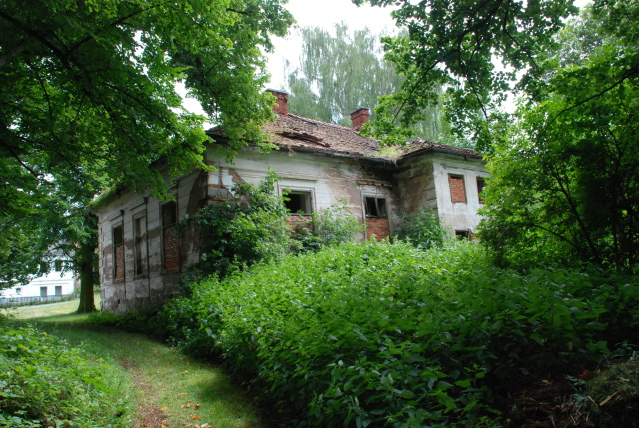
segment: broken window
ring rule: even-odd
[[[124,252],[123,227],[124,226],[120,225],[113,228],[112,233],[112,237],[114,252],[114,271],[113,276],[114,280],[119,280],[124,279],[124,270],[125,266],[124,261]]]
[[[387,217],[386,200],[385,198],[373,197],[365,197],[365,212],[367,217]]]
[[[462,175],[449,174],[449,183],[451,198],[452,203],[465,203],[467,202],[465,189],[464,176]]]
[[[134,263],[135,275],[141,275],[146,274],[146,257],[147,253],[146,242],[146,216],[141,216],[134,219],[133,225],[134,227]]]
[[[174,202],[170,202],[162,206],[162,218],[163,234],[162,238],[163,248],[163,258],[164,268],[167,270],[174,270],[178,269],[179,265],[178,239],[176,227],[177,225],[177,204]]]
[[[478,176],[476,180],[477,184],[478,198],[480,204],[484,204],[484,200],[481,194],[484,188],[485,184],[484,178]]]
[[[455,230],[455,235],[457,239],[462,240],[470,240],[471,238],[471,234],[469,230]]]
[[[312,206],[311,191],[289,191],[284,193],[284,195],[288,200],[285,201],[285,205],[287,209],[290,213],[295,214],[310,215],[312,212]]]

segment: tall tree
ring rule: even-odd
[[[523,75],[518,88],[527,89],[530,82],[534,82],[541,71],[538,62],[547,50],[556,47],[554,36],[563,24],[563,19],[578,11],[571,0],[542,0],[525,2],[497,0],[453,0],[449,1],[427,0],[416,2],[409,0],[353,0],[356,4],[367,3],[379,6],[394,5],[397,9],[392,13],[397,25],[408,32],[404,35],[383,38],[388,60],[395,63],[397,72],[406,78],[400,91],[382,100],[378,106],[374,135],[381,141],[391,144],[400,142],[405,139],[400,126],[409,126],[417,120],[422,109],[435,104],[434,89],[443,84],[447,89],[447,105],[448,117],[460,138],[471,138],[483,148],[491,140],[487,128],[502,116],[494,114],[494,105],[504,100],[509,90],[513,88],[518,72]],[[503,69],[495,66],[496,61],[503,64]]]
[[[372,108],[372,117],[375,117],[374,109],[380,96],[392,94],[400,90],[404,78],[396,73],[394,65],[384,59],[384,53],[379,35],[368,29],[350,31],[346,23],[342,22],[335,25],[332,30],[316,27],[302,27],[303,50],[300,59],[300,65],[288,74],[288,83],[292,96],[290,100],[291,110],[300,115],[327,122],[351,126],[349,112],[361,106]],[[413,133],[429,140],[436,140],[441,133],[440,104],[421,110],[419,120],[413,125]],[[433,90],[441,95],[440,86]]]
[[[562,258],[567,261],[586,261],[623,270],[634,268],[639,262],[639,58],[637,51],[639,36],[639,3],[619,5],[623,10],[587,9],[581,19],[575,20],[558,36],[563,45],[544,64],[545,76],[536,83],[538,101],[522,106],[517,113],[521,120],[512,127],[510,142],[498,145],[490,160],[492,179],[487,197],[487,219],[483,225],[483,238],[500,261],[516,263]]]
[[[635,268],[639,255],[639,153],[637,104],[639,95],[639,0],[596,0],[581,19],[562,29],[578,9],[568,0],[545,0],[522,2],[458,0],[443,2],[432,0],[415,3],[408,0],[399,0],[394,15],[398,23],[408,28],[408,36],[386,40],[390,59],[395,62],[399,73],[406,76],[402,91],[382,103],[381,111],[403,105],[407,121],[428,99],[429,88],[438,83],[449,84],[449,109],[460,133],[470,134],[488,155],[492,176],[485,196],[487,220],[482,225],[482,239],[503,262],[526,262],[537,260],[558,260],[596,263],[622,270]],[[520,93],[520,107],[516,114],[507,116],[494,108],[512,89]],[[393,116],[386,113],[376,128],[381,137],[394,141]],[[391,4],[389,0],[369,0],[373,5]],[[503,62],[506,71],[497,69],[495,61]]]
[[[282,7],[283,0],[186,0],[178,2],[155,0],[38,0],[30,1],[6,0],[0,6],[0,141],[0,236],[11,241],[14,248],[25,248],[26,239],[42,238],[41,248],[54,244],[44,232],[27,231],[26,220],[46,211],[50,201],[70,201],[73,208],[82,207],[94,196],[82,190],[95,180],[125,185],[164,197],[168,194],[159,168],[148,168],[151,162],[161,162],[171,177],[194,167],[204,167],[201,154],[208,139],[202,127],[204,117],[185,112],[175,88],[177,82],[183,81],[190,94],[200,102],[209,118],[224,127],[229,138],[229,154],[248,141],[262,142],[261,124],[271,116],[272,99],[262,93],[264,60],[260,48],[271,49],[269,34],[283,35],[293,19]],[[0,253],[5,260],[26,255]]]

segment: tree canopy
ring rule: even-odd
[[[394,5],[397,9],[391,12],[398,26],[407,29],[407,35],[384,38],[387,59],[394,63],[398,73],[406,78],[400,91],[383,99],[378,108],[378,121],[372,132],[380,141],[392,144],[401,142],[404,137],[397,125],[409,125],[418,120],[420,110],[437,102],[433,90],[439,85],[447,85],[448,117],[460,137],[482,142],[487,125],[493,120],[492,106],[505,98],[507,92],[514,87],[518,71],[523,74],[518,87],[525,90],[541,71],[538,62],[547,50],[557,44],[554,36],[563,24],[563,19],[578,11],[571,0],[542,0],[525,2],[497,0],[456,0],[452,1],[426,0],[417,3],[410,0],[353,0],[356,4],[367,3],[379,6]],[[497,68],[495,62],[501,62],[504,68]]]
[[[6,0],[0,6],[0,101],[0,217],[3,264],[20,253],[17,248],[36,235],[43,237],[46,231],[33,232],[26,220],[47,211],[53,200],[64,201],[73,209],[87,203],[101,187],[115,182],[161,196],[166,194],[161,169],[172,176],[192,167],[204,167],[201,154],[208,139],[203,130],[204,117],[190,113],[181,108],[182,101],[175,88],[177,82],[183,81],[189,93],[200,102],[209,119],[225,128],[231,152],[247,142],[262,142],[260,125],[271,116],[272,99],[261,91],[265,78],[262,51],[271,49],[270,34],[284,35],[293,18],[282,7],[283,0],[188,0],[177,2],[154,0],[42,0],[30,1]],[[65,217],[71,210],[63,210],[57,213]],[[163,168],[148,168],[154,162]]]
[[[459,133],[473,138],[477,148],[486,154],[491,175],[486,191],[482,241],[492,249],[498,261],[523,265],[533,262],[588,262],[624,270],[636,267],[639,254],[639,153],[637,104],[639,92],[639,5],[637,1],[597,0],[578,18],[567,19],[579,10],[569,1],[544,0],[523,2],[457,0],[446,2],[431,0],[415,3],[408,0],[398,0],[394,16],[398,24],[408,28],[408,36],[386,39],[387,58],[396,63],[398,72],[406,77],[401,92],[382,101],[381,110],[403,106],[408,123],[418,108],[431,102],[429,89],[436,83],[448,85],[448,111]],[[392,142],[395,137],[393,117],[387,114],[373,127],[379,138]],[[515,90],[519,97],[519,109],[512,115],[498,109],[499,103]],[[384,0],[369,0],[371,4],[384,5],[392,3]]]

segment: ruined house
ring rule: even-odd
[[[317,121],[289,113],[286,92],[271,91],[277,98],[276,119],[263,127],[279,150],[263,153],[255,147],[247,147],[238,153],[232,164],[227,163],[212,144],[205,153],[205,162],[216,167],[214,171],[195,171],[180,178],[172,189],[176,201],[162,201],[126,190],[114,195],[96,210],[99,220],[100,273],[102,309],[118,313],[160,304],[174,292],[183,269],[200,259],[199,239],[192,230],[178,237],[176,226],[186,215],[195,213],[203,204],[228,199],[233,183],[244,182],[258,184],[272,168],[279,177],[278,192],[288,191],[290,211],[305,216],[346,199],[352,215],[365,225],[364,240],[374,234],[378,239],[388,236],[399,213],[413,212],[423,207],[431,207],[451,233],[470,238],[480,219],[477,212],[482,202],[479,195],[487,175],[481,158],[475,151],[422,141],[416,141],[398,151],[394,159],[382,156],[375,141],[358,134],[358,130],[370,117],[368,109],[360,108],[351,113],[352,128]],[[215,140],[223,140],[223,136],[215,129],[210,131]]]

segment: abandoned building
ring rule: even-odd
[[[369,109],[360,108],[351,113],[352,128],[322,122],[298,116],[288,112],[288,94],[278,91],[270,91],[276,96],[278,117],[263,128],[279,150],[263,153],[255,147],[248,147],[238,153],[232,165],[217,155],[213,144],[205,153],[205,162],[216,167],[214,171],[195,171],[180,178],[172,190],[176,201],[162,201],[126,190],[118,193],[95,210],[99,220],[100,275],[102,310],[118,313],[160,304],[174,292],[183,269],[200,259],[199,239],[192,231],[178,237],[176,226],[187,214],[193,214],[205,203],[227,199],[234,184],[241,182],[258,184],[272,168],[281,180],[277,183],[279,193],[287,190],[291,212],[307,215],[334,205],[345,199],[352,215],[365,225],[363,240],[373,235],[379,239],[390,235],[398,214],[413,212],[423,207],[432,208],[452,234],[470,237],[481,219],[477,212],[482,202],[480,196],[486,174],[482,158],[475,151],[422,141],[416,141],[401,149],[392,161],[381,155],[376,141],[359,135],[358,131],[370,118]],[[215,139],[222,137],[212,129]]]

